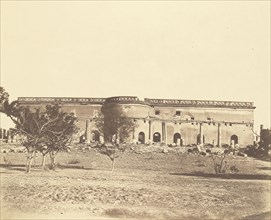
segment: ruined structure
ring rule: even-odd
[[[220,146],[224,144],[244,146],[252,144],[254,139],[253,132],[254,107],[252,102],[220,101],[192,100],[160,99],[153,99],[145,98],[143,102],[136,97],[128,96],[119,96],[121,97],[99,98],[57,98],[23,97],[18,98],[19,104],[33,108],[43,106],[49,104],[56,104],[61,105],[64,111],[72,112],[78,117],[78,126],[80,130],[79,136],[89,143],[93,141],[103,141],[102,135],[96,130],[94,119],[99,117],[104,102],[117,104],[121,106],[128,117],[132,118],[136,122],[137,126],[130,137],[129,142],[148,143],[161,143],[181,145],[196,144],[210,144]]]

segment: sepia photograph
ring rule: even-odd
[[[271,219],[271,146],[270,33],[270,21],[271,1],[267,0],[208,0],[177,1],[96,0],[0,0],[0,83],[0,220],[79,220],[83,219],[104,220],[149,220],[153,219],[170,220],[267,220]]]

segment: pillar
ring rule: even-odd
[[[218,147],[221,147],[221,125],[222,124],[218,123],[218,131],[217,144]]]
[[[166,144],[167,146],[167,138],[166,123],[164,122],[162,122],[162,142]]]
[[[200,123],[200,142],[199,140],[200,143],[198,144],[203,145],[203,123]]]
[[[164,125],[165,125],[163,121],[162,124],[162,142],[165,142],[165,129]]]
[[[132,138],[133,140],[134,145],[136,143],[135,134],[135,128],[133,128]]]
[[[3,129],[3,139],[6,139],[6,129]]]
[[[85,130],[86,136],[86,143],[89,144],[90,144],[91,139],[90,126],[90,121],[88,118],[86,121],[86,132]]]
[[[164,121],[164,125],[165,139],[165,143],[167,146],[167,130],[166,123]]]
[[[149,141],[150,145],[152,142],[152,138],[151,125],[151,121],[149,121]]]
[[[11,143],[11,139],[10,130],[7,130],[7,143]]]

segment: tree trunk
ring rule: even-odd
[[[30,173],[31,171],[31,167],[34,156],[34,152],[33,152],[29,155],[28,155],[26,163],[26,173]]]
[[[112,161],[112,167],[111,172],[113,172],[115,163],[115,158],[113,158]]]
[[[45,167],[46,158],[46,154],[43,154],[42,165],[43,170]]]
[[[51,164],[50,165],[50,169],[53,170],[55,169],[55,155],[52,153],[50,153]]]

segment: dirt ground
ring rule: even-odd
[[[0,163],[1,167],[1,219],[117,219],[121,218],[130,219],[240,219],[270,219],[270,162],[248,158],[229,156],[227,160],[229,164],[234,165],[239,168],[239,173],[222,176],[216,176],[213,170],[211,158],[206,156],[168,153],[152,153],[138,154],[126,152],[116,163],[114,172],[110,172],[111,167],[110,160],[105,155],[101,155],[92,150],[85,150],[59,154],[57,160],[59,167],[55,171],[43,170],[35,166],[30,174],[24,174],[25,153],[1,153]],[[35,161],[38,166],[41,162],[41,158],[39,155]]]

